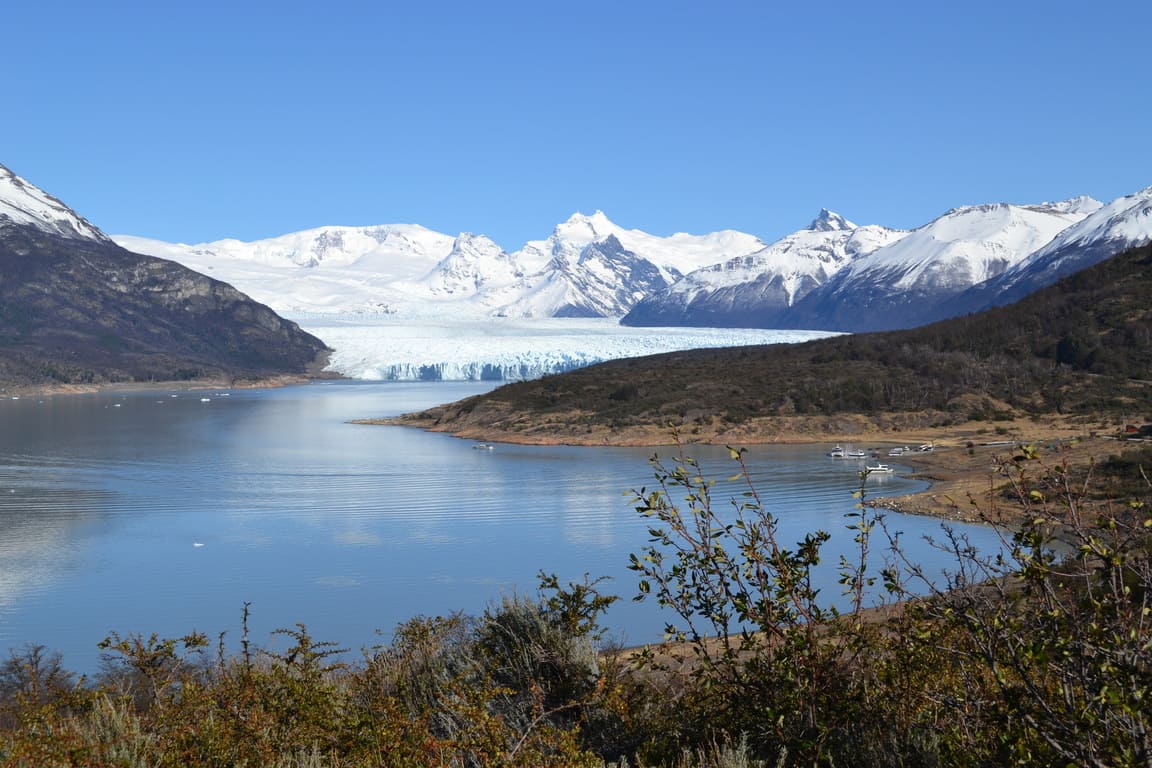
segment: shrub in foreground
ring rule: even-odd
[[[1011,520],[995,508],[983,510],[984,519],[1004,531],[1002,551],[982,554],[946,525],[937,545],[950,552],[954,564],[944,583],[927,578],[918,564],[908,561],[882,517],[862,504],[846,520],[858,546],[857,554],[838,563],[849,608],[840,612],[813,587],[813,572],[828,534],[814,531],[795,543],[780,541],[776,517],[762,504],[737,451],[731,452],[748,487],[726,507],[713,502],[712,482],[683,454],[670,468],[656,461],[657,488],[635,493],[637,511],[651,520],[649,547],[631,561],[640,578],[638,599],[655,599],[676,617],[666,628],[677,644],[663,653],[648,652],[642,660],[653,673],[678,676],[680,686],[648,748],[663,761],[680,749],[747,738],[751,753],[776,765],[1149,765],[1152,757],[1152,522],[1146,473],[1141,498],[1100,499],[1090,474],[1074,479],[1066,464],[1047,464],[1033,447],[1002,460],[997,471],[1015,499]],[[896,601],[866,609],[867,594]]]

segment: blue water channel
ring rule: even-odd
[[[179,636],[194,630],[238,642],[243,605],[250,602],[252,642],[272,649],[286,644],[273,630],[303,622],[314,637],[357,650],[388,640],[397,624],[413,617],[480,612],[509,593],[534,594],[539,571],[558,574],[564,581],[605,576],[605,589],[623,597],[606,615],[612,638],[633,645],[661,639],[666,616],[650,603],[635,603],[636,576],[627,570],[628,558],[648,544],[647,522],[634,511],[628,491],[653,486],[651,455],[673,456],[672,449],[507,445],[478,450],[473,442],[407,428],[350,424],[350,419],[394,415],[490,389],[481,384],[332,382],[263,390],[166,390],[0,400],[0,652],[34,642],[63,653],[66,667],[90,673],[99,663],[97,643],[111,632]],[[822,589],[831,598],[839,594],[835,570],[838,554],[853,547],[844,516],[855,508],[861,464],[827,458],[828,445],[750,446],[746,458],[763,501],[781,520],[782,538],[793,542],[815,528],[833,532]],[[940,536],[940,522],[925,517],[889,516],[891,527],[931,570],[946,566],[949,558],[921,542],[924,534]],[[691,446],[690,452],[718,482],[720,496],[743,489],[724,480],[735,471],[724,447]],[[897,474],[867,481],[868,494],[900,494],[925,487]],[[994,546],[994,532],[974,527],[969,533],[979,546]]]

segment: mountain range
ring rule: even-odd
[[[951,210],[923,226],[905,233],[890,233],[890,240],[871,250],[860,250],[830,278],[780,311],[771,322],[782,327],[835,328],[866,331],[913,327],[937,318],[934,311],[941,301],[1005,271],[1101,206],[1087,197],[1067,201],[1026,206],[1003,204],[968,206]]]
[[[5,386],[69,385],[158,380],[260,380],[285,374],[303,374],[322,363],[328,351],[324,343],[224,282],[208,278],[176,263],[127,251],[61,202],[0,165],[0,381]]]
[[[660,237],[618,226],[598,211],[590,215],[576,214],[554,228],[548,238],[528,242],[516,251],[508,252],[485,236],[465,232],[454,237],[411,224],[358,227],[323,227],[253,242],[225,240],[195,245],[174,244],[127,235],[114,236],[118,243],[131,250],[177,261],[195,270],[221,278],[281,312],[396,315],[406,319],[588,317],[621,317],[640,299],[675,282],[689,272],[720,260],[756,251],[765,244],[751,235],[726,230],[701,236],[684,234]]]
[[[1127,249],[1145,244],[1152,239],[1152,193],[1152,186],[1136,194],[1120,198],[1095,210],[1088,216],[1059,233],[1055,238],[1020,262],[997,275],[962,292],[942,304],[931,319],[944,318],[1008,304],[1054,282],[1061,277],[1080,271]]]
[[[826,209],[808,226],[767,245],[753,235],[729,230],[702,235],[678,233],[664,238],[617,225],[602,212],[574,214],[548,235],[510,252],[485,236],[465,232],[453,237],[411,223],[361,227],[323,227],[252,242],[225,240],[195,245],[175,244],[127,235],[114,237],[125,248],[173,260],[226,281],[281,312],[392,315],[406,319],[483,318],[612,317],[627,325],[818,329],[856,332],[907,327],[1010,302],[1073,271],[1152,240],[1152,187],[1105,205],[1088,197],[1030,205],[1000,203],[958,207],[911,231],[855,223]]]
[[[857,224],[824,209],[809,226],[770,244],[736,231],[662,237],[617,226],[602,212],[573,215],[545,237],[509,252],[482,234],[444,235],[414,224],[319,228],[249,243],[233,240],[190,246],[126,236],[111,238],[56,199],[0,166],[0,380],[75,382],[195,378],[260,378],[285,372],[302,373],[331,349],[275,312],[298,311],[329,330],[352,315],[374,323],[399,319],[419,328],[433,320],[482,329],[491,318],[618,318],[631,325],[864,331],[913,326],[1010,302],[1071,272],[1152,240],[1152,187],[1104,205],[1087,197],[1034,205],[994,204],[957,208],[912,231]],[[447,360],[412,361],[421,370]]]
[[[821,329],[857,332],[907,328],[1010,303],[1073,272],[1152,240],[1152,187],[1104,205],[1088,197],[1034,205],[990,204],[956,208],[909,232],[872,226],[861,227],[826,211],[809,227],[775,242],[756,254],[693,272],[673,285],[640,301],[621,321],[633,325],[687,324],[720,327],[759,327]]]
[[[556,375],[508,384],[495,390],[386,421],[452,433],[465,438],[530,443],[657,445],[677,440],[732,445],[772,441],[803,433],[819,439],[984,422],[981,432],[1016,418],[1074,418],[1081,426],[1119,424],[1152,408],[1152,315],[1147,298],[1152,292],[1152,244],[1130,249],[1066,277],[1011,304],[910,329],[837,335],[804,343],[687,350],[605,362]]]

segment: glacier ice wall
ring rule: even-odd
[[[496,319],[480,321],[445,321],[416,323],[380,316],[285,313],[290,318],[334,349],[327,370],[355,379],[391,381],[518,381],[563,372],[606,360],[698,348],[799,342],[836,334],[822,331],[692,328],[642,328],[621,326],[613,319]]]

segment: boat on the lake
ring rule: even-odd
[[[883,463],[879,463],[875,465],[869,465],[865,467],[865,471],[870,474],[890,474],[894,472],[894,469],[889,465]]]

